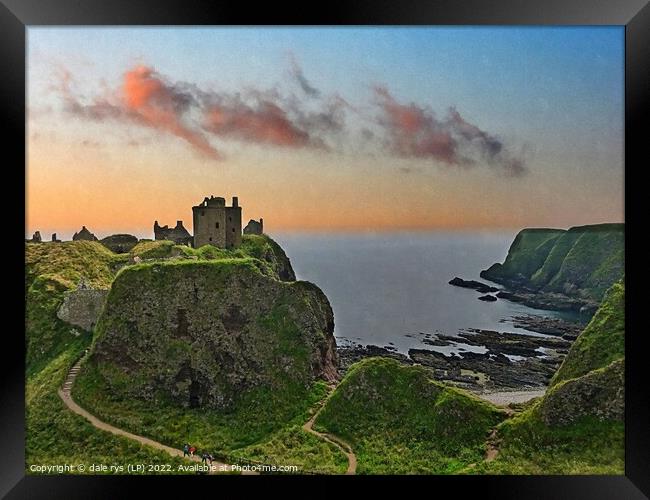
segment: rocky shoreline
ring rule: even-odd
[[[493,302],[499,299],[507,300],[525,305],[534,308],[543,310],[566,311],[577,312],[590,318],[598,307],[598,302],[592,300],[567,296],[561,293],[542,292],[530,289],[515,281],[497,282],[508,289],[500,289],[482,282],[455,277],[447,283],[462,288],[472,289],[484,295],[480,296],[478,300]]]
[[[599,304],[593,300],[573,298],[559,293],[544,293],[536,292],[524,289],[518,289],[514,291],[503,290],[496,293],[496,297],[525,305],[533,308],[545,310],[566,311],[576,312],[589,317],[595,312]]]
[[[396,351],[394,347],[355,344],[338,348],[339,372],[342,376],[350,365],[364,358],[378,356],[391,358],[406,364],[418,364],[430,370],[433,379],[461,387],[476,393],[520,391],[537,391],[545,389],[567,353],[571,345],[582,329],[582,325],[555,318],[529,315],[510,318],[515,326],[539,335],[476,329],[468,329],[455,336],[441,334],[420,334],[422,343],[436,347],[454,347],[458,352],[448,354],[432,349],[410,348],[407,355]]]

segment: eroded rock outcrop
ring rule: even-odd
[[[99,370],[114,394],[148,400],[163,398],[184,406],[226,409],[248,391],[261,388],[282,393],[289,386],[307,388],[315,379],[334,380],[337,376],[336,344],[333,334],[333,313],[327,298],[317,286],[306,282],[283,282],[259,271],[264,264],[255,258],[143,264],[123,269],[116,277],[97,328],[97,341],[90,362]]]
[[[87,331],[91,331],[96,324],[105,303],[108,294],[108,290],[81,287],[76,290],[64,292],[64,297],[63,302],[57,312],[57,317],[62,320],[68,323],[79,327]]]
[[[539,415],[547,425],[566,425],[574,422],[585,416],[595,417],[600,420],[617,420],[622,421],[624,417],[624,393],[625,379],[624,358],[613,362],[607,367],[595,370],[575,379],[571,379],[558,384],[549,390],[542,400],[538,409]]]

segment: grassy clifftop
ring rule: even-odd
[[[232,251],[208,246],[197,249],[176,245],[170,241],[141,241],[126,254],[115,254],[100,242],[90,241],[74,241],[58,243],[26,243],[25,272],[26,314],[27,364],[29,374],[36,371],[54,357],[80,333],[57,318],[56,313],[62,303],[65,292],[76,288],[83,279],[90,288],[109,289],[119,269],[133,263],[133,257],[152,261],[169,259],[195,261],[233,259],[247,259],[266,275],[285,281],[295,281],[295,276],[289,260],[281,247],[267,235],[244,235],[241,247]]]
[[[483,278],[516,288],[521,287],[543,292],[560,293],[570,296],[599,302],[608,288],[623,276],[624,268],[624,224],[601,224],[575,227],[567,231],[554,229],[525,229],[519,232],[514,241],[503,264],[494,264],[488,269],[481,272]]]
[[[404,365],[388,358],[369,358],[353,365],[326,404],[315,423],[315,428],[336,434],[349,442],[358,456],[358,473],[391,474],[432,473],[436,474],[455,473],[470,463],[482,460],[485,449],[485,441],[492,427],[505,418],[504,413],[488,403],[460,390],[447,387],[431,380],[428,373],[421,367]]]
[[[237,258],[253,258],[258,260],[263,264],[260,269],[272,276],[283,281],[295,281],[295,275],[289,259],[283,249],[271,238],[267,235],[243,235],[241,247],[234,249],[223,249],[208,245],[198,248],[194,248],[183,245],[176,245],[172,242],[163,240],[151,241],[141,241],[130,250],[130,256],[148,260],[154,259],[183,258],[197,260],[213,260]]]

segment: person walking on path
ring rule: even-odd
[[[190,456],[194,456],[195,451],[196,453],[196,448],[195,446],[191,446],[189,449],[189,452]]]
[[[190,447],[187,443],[183,445],[183,456],[189,456],[190,453],[189,452]]]

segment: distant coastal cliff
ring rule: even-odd
[[[606,290],[624,276],[624,223],[613,223],[573,227],[568,230],[554,229],[524,229],[518,233],[509,249],[508,254],[503,264],[496,263],[480,273],[482,278],[504,285],[508,290],[499,292],[498,297],[524,303],[532,307],[547,309],[580,311],[594,313]]]

